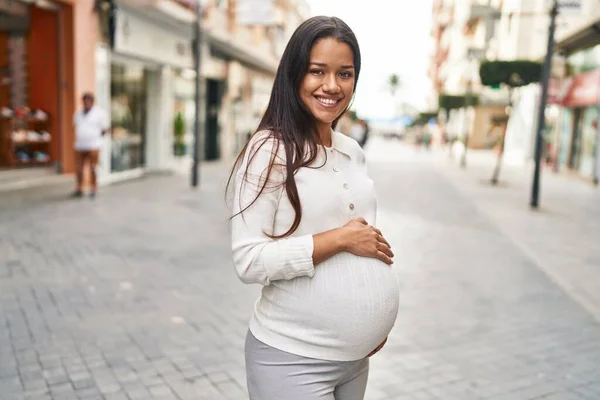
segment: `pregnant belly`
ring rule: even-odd
[[[390,332],[396,320],[399,302],[399,291],[397,278],[392,268],[384,263],[375,259],[356,256],[348,253],[341,253],[316,266],[314,277],[275,282],[264,290],[257,311],[262,308],[270,311],[262,317],[280,319],[283,324],[274,324],[283,330],[280,334],[316,346],[324,346],[364,357],[381,343]],[[261,303],[267,307],[261,308]]]

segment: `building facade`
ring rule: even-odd
[[[74,139],[72,117],[78,103],[79,94],[94,89],[94,67],[93,52],[98,23],[93,0],[53,0],[32,2],[28,1],[0,0],[0,89],[0,174],[10,170],[20,170],[44,168],[61,173],[72,173],[75,168],[73,145]]]
[[[442,112],[441,118],[442,128],[448,137],[464,139],[467,134],[469,148],[484,148],[494,144],[490,137],[493,125],[492,121],[504,115],[507,102],[506,95],[500,90],[492,90],[481,85],[479,77],[479,66],[481,61],[488,58],[496,32],[501,5],[501,1],[470,0],[466,1],[452,0],[436,0],[433,7],[433,25],[432,34],[434,42],[434,52],[431,57],[429,76],[432,82],[430,105],[432,109],[438,109],[437,98],[441,94],[478,97],[478,105]]]
[[[557,171],[573,173],[587,180],[598,180],[598,123],[600,100],[600,40],[596,33],[600,26],[600,9],[594,1],[583,0],[577,9],[561,9],[557,19],[556,45],[552,65],[548,104],[545,112],[546,124],[543,147],[543,159],[547,166]],[[539,84],[517,90],[514,109],[509,123],[506,139],[506,158],[507,162],[519,165],[532,161],[533,157],[540,91]],[[548,4],[541,1],[535,1],[537,17],[529,21],[535,26],[533,35],[522,35],[523,45],[519,56],[541,60],[544,56],[548,30]]]
[[[104,90],[104,106],[111,111],[112,135],[107,137],[103,154],[104,166],[101,181],[112,181],[139,175],[149,170],[177,170],[188,171],[191,166],[194,141],[193,133],[195,118],[195,70],[191,44],[195,19],[194,2],[179,1],[147,2],[120,0],[113,37],[106,37],[98,45],[96,52],[96,69],[103,72],[97,76],[98,91]],[[255,128],[267,105],[279,58],[290,34],[308,14],[303,2],[298,0],[272,1],[271,21],[243,22],[244,0],[211,0],[203,2],[201,26],[200,140],[199,147],[201,159],[208,161],[223,159],[230,160],[238,154]]]
[[[104,136],[98,173],[100,182],[107,183],[138,176],[152,170],[189,170],[193,151],[193,131],[195,120],[195,76],[193,46],[196,2],[191,0],[76,0],[30,1],[0,0],[0,83],[8,88],[0,97],[3,133],[1,142],[0,169],[49,166],[58,173],[73,173],[75,168],[73,145],[74,141],[73,114],[79,107],[81,95],[88,90],[96,94],[97,104],[110,114],[111,134]],[[255,128],[267,105],[279,58],[292,32],[310,11],[303,0],[274,0],[265,3],[269,8],[269,19],[264,21],[248,20],[248,0],[207,0],[201,2],[200,156],[204,160],[231,159],[237,154]],[[34,141],[26,138],[30,131],[45,139]],[[22,132],[26,136],[22,143],[7,142],[6,138],[18,140]],[[49,73],[57,79],[48,79]]]
[[[481,60],[542,60],[545,55],[548,31],[550,2],[546,0],[510,0],[470,1],[440,0],[434,2],[433,12],[434,26],[432,32],[434,43],[429,73],[432,83],[431,107],[435,109],[439,93],[456,94],[475,93],[480,100],[480,106],[453,110],[442,118],[449,136],[469,135],[469,147],[483,148],[495,144],[494,120],[506,119],[506,110],[510,113],[506,129],[505,146],[505,161],[515,164],[522,164],[532,158],[538,101],[540,92],[537,84],[515,90],[511,100],[507,90],[482,87],[479,82],[478,70]],[[577,8],[561,8],[557,21],[556,36],[558,46],[552,65],[551,99],[546,114],[549,133],[544,147],[546,159],[555,163],[555,169],[582,170],[583,176],[590,176],[593,144],[591,123],[597,118],[595,108],[597,104],[596,88],[596,39],[595,28],[600,17],[600,9],[595,0],[582,0]],[[510,99],[514,107],[506,109]],[[582,124],[589,128],[577,128]]]
[[[565,59],[564,75],[555,77],[554,86],[555,90],[550,99],[553,108],[558,109],[547,132],[547,159],[554,167],[556,171],[572,172],[585,179],[598,183],[600,176],[600,58],[600,38],[597,33],[600,28],[600,9],[590,1],[583,1],[579,23],[563,34],[557,37],[557,50]]]

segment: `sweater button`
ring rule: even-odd
[[[349,204],[349,209],[352,210],[356,209],[355,208],[354,204],[352,203]]]
[[[347,183],[344,183],[343,186],[344,189],[348,189],[349,187]]]
[[[339,169],[337,167],[333,167],[333,171],[335,172],[339,172]]]

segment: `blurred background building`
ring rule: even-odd
[[[462,138],[467,134],[469,148],[491,148],[497,144],[498,134],[506,123],[505,158],[509,163],[522,164],[532,159],[537,109],[540,90],[538,84],[532,84],[513,90],[512,106],[509,110],[509,91],[502,87],[488,87],[481,85],[479,70],[481,62],[488,60],[522,60],[543,61],[546,49],[551,1],[545,0],[436,0],[433,6],[432,49],[429,74],[432,84],[429,106],[432,110],[437,109],[441,94],[464,96],[472,101],[464,107],[441,111],[439,120],[448,137]],[[597,0],[582,0],[573,8],[561,8],[557,21],[555,52],[552,65],[549,105],[546,112],[547,128],[543,157],[557,169],[573,170],[585,177],[592,178],[594,159],[597,146],[597,126],[600,82],[600,5]]]
[[[0,173],[22,179],[23,174],[72,173],[75,167],[73,145],[74,141],[73,114],[80,106],[80,96],[88,90],[96,94],[96,103],[111,115],[112,134],[105,136],[99,169],[100,182],[109,182],[139,176],[148,170],[189,169],[193,144],[195,72],[192,48],[195,0],[0,0],[0,107],[2,111],[0,153]],[[206,160],[229,159],[240,150],[266,107],[279,58],[292,32],[301,21],[309,17],[309,9],[304,0],[204,0],[201,9],[201,158]]]

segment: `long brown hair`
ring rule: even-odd
[[[266,189],[275,167],[285,167],[285,179],[283,183],[289,200],[295,212],[294,220],[289,230],[281,235],[271,235],[265,232],[267,236],[277,239],[287,237],[294,233],[299,226],[302,216],[302,209],[294,175],[301,168],[311,166],[318,154],[318,146],[322,144],[317,131],[315,118],[299,98],[298,89],[309,68],[311,49],[317,40],[325,38],[334,38],[349,45],[352,50],[355,73],[354,91],[355,90],[361,67],[361,58],[359,46],[356,37],[348,25],[337,17],[318,16],[306,20],[296,29],[285,49],[278,68],[267,108],[257,129],[236,159],[227,184],[227,192],[229,191],[232,179],[239,169],[248,150],[249,143],[255,142],[256,133],[266,131],[271,132],[256,143],[251,150],[243,177],[246,181],[249,166],[260,149],[267,143],[274,143],[267,172],[257,195],[252,202],[241,209],[233,218],[241,214],[255,203],[258,198]],[[282,145],[285,152],[285,165],[278,165],[276,160]],[[332,124],[333,129],[345,111],[345,109]]]

